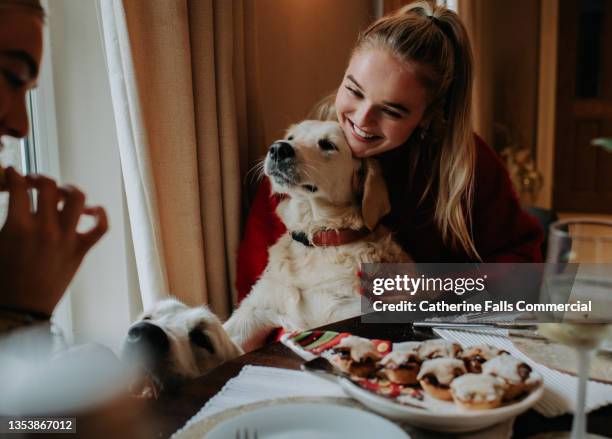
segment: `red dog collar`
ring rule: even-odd
[[[293,239],[307,246],[318,246],[322,247],[335,246],[339,246],[351,243],[362,239],[370,233],[368,229],[364,228],[359,230],[350,229],[330,230],[324,230],[316,232],[313,236],[312,241],[309,240],[304,232],[290,232]]]

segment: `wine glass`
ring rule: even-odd
[[[541,323],[538,328],[540,333],[550,339],[576,349],[578,362],[578,392],[570,439],[598,438],[602,436],[587,435],[585,412],[586,391],[591,359],[600,343],[612,334],[612,236],[612,221],[586,218],[557,221],[550,226],[547,263],[543,286],[551,302],[558,303],[587,303],[591,300],[591,312],[568,311],[555,315],[554,321],[560,323]]]

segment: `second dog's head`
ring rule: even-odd
[[[233,343],[223,328],[218,318],[204,306],[189,307],[175,299],[171,298],[157,302],[151,309],[145,310],[139,318],[130,327],[123,346],[123,358],[145,370],[151,380],[148,384],[157,387],[152,391],[156,394],[161,388],[171,386],[185,379],[197,377],[225,361],[241,355],[242,351]]]
[[[264,164],[264,173],[269,177],[274,192],[288,195],[293,198],[314,200],[336,206],[345,206],[356,203],[360,205],[364,224],[371,230],[375,227],[381,217],[388,213],[390,207],[387,190],[378,162],[372,158],[362,160],[354,158],[340,126],[337,122],[308,120],[292,126],[288,129],[284,138],[273,143],[268,150]]]

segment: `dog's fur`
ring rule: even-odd
[[[175,385],[186,379],[195,378],[224,362],[243,354],[242,350],[231,341],[218,319],[206,306],[189,307],[174,298],[160,300],[150,309],[145,310],[131,326],[123,346],[123,358],[134,360],[149,373],[157,390]]]
[[[301,330],[315,327],[360,314],[359,280],[357,276],[361,263],[390,262],[408,262],[410,258],[391,237],[389,232],[376,224],[390,209],[386,187],[377,162],[371,159],[360,160],[353,157],[338,122],[305,121],[288,129],[285,139],[272,145],[264,161],[264,172],[270,179],[273,192],[288,195],[279,205],[276,211],[288,230],[269,250],[269,260],[266,269],[251,291],[224,326],[232,339],[246,351],[261,346],[272,328],[281,327],[290,330]],[[359,241],[333,247],[307,246],[293,239],[290,232],[302,232],[311,240],[316,231],[348,229],[360,230],[365,227],[372,232]],[[278,149],[282,142],[285,151],[291,157],[280,157]]]

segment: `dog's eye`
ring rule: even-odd
[[[189,336],[191,343],[197,346],[205,349],[212,353],[216,353],[214,347],[208,335],[201,330],[197,328],[190,331]]]
[[[320,139],[318,142],[318,145],[322,151],[333,151],[338,149],[334,143],[327,139]]]
[[[292,139],[293,141],[294,137],[295,136],[292,135],[288,136],[287,140],[291,141]]]
[[[151,320],[151,316],[145,316],[141,319],[144,320]]]

